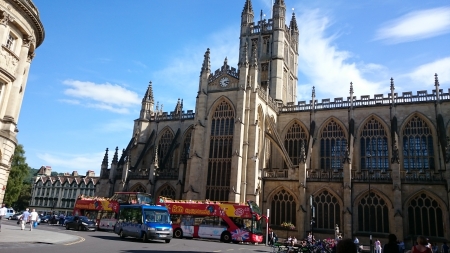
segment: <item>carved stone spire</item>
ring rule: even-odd
[[[142,101],[143,102],[147,101],[150,102],[154,103],[154,97],[152,87],[152,81],[150,81],[148,87],[148,88]]]
[[[102,163],[102,165],[106,165],[107,167],[108,163],[108,149],[107,147],[105,153]]]
[[[202,72],[200,73],[206,72],[210,72],[211,67],[210,66],[210,50],[208,47],[206,53],[205,51],[204,60],[202,66]]]
[[[439,83],[438,76],[436,72],[435,75],[435,81],[436,97],[436,103],[439,103],[440,98]]]
[[[244,46],[241,62],[241,65],[246,66],[250,65],[249,64],[248,59],[248,43],[246,42],[245,41]]]
[[[354,92],[353,88],[353,84],[354,83],[350,82],[350,91],[349,89],[350,95],[350,107],[352,110],[353,106],[353,96]]]
[[[118,162],[118,147],[116,147],[112,162],[112,164],[117,164]]]
[[[242,15],[252,13],[253,15],[253,12],[251,0],[246,0],[245,4],[244,5],[243,12],[242,10]]]
[[[256,47],[255,45],[252,49],[252,67],[256,68],[258,65],[257,52]]]
[[[312,111],[314,111],[315,107],[315,88],[313,85],[312,94],[312,102],[311,103]]]
[[[291,30],[291,34],[294,34],[296,31],[298,34],[298,27],[295,15],[295,13],[293,13],[292,16],[290,23],[290,27],[289,27]]]

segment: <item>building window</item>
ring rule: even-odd
[[[388,151],[387,136],[386,132],[384,128],[379,121],[372,117],[364,126],[360,138],[360,149],[361,169],[363,170],[380,169],[385,170],[389,168],[388,155],[389,157]]]
[[[14,50],[15,38],[12,34],[9,34],[6,44],[6,47],[11,50]]]
[[[158,145],[158,151],[159,165],[161,170],[168,169],[172,168],[172,157],[170,153],[169,155],[170,148],[172,144],[174,137],[173,133],[168,129],[166,129],[163,133]],[[168,156],[167,158],[165,157]]]
[[[177,198],[176,197],[175,194],[175,190],[169,185],[165,185],[160,191],[159,195],[158,196],[158,197],[161,196],[167,197],[173,199]]]
[[[133,186],[132,190],[129,191],[134,192],[140,192],[145,193],[146,191],[145,187],[144,187],[140,184],[136,184],[138,185]]]
[[[301,127],[299,123],[294,123],[289,129],[286,134],[285,136],[284,145],[289,156],[291,160],[294,165],[298,165],[300,163],[301,155],[301,150],[302,144],[306,151],[306,148],[307,136],[306,132],[303,127]]]
[[[230,189],[232,150],[235,116],[233,108],[226,102],[222,101],[217,107],[214,112],[211,123],[211,130],[208,165],[208,170],[206,186],[206,199],[217,201],[227,201]]]
[[[341,126],[332,119],[324,128],[321,133],[320,148],[320,165],[322,170],[332,170],[336,171],[343,168],[343,160],[347,146],[347,142],[345,134]]]
[[[182,156],[182,162],[183,164],[187,163],[187,159],[189,158],[190,154],[190,148],[192,132],[193,128],[192,127],[188,129],[186,134],[185,137],[183,145]]]
[[[358,231],[362,232],[388,233],[389,229],[388,208],[386,202],[378,195],[371,191],[370,194],[368,194],[363,198],[360,201],[358,205]]]
[[[405,170],[422,170],[429,169],[434,170],[435,166],[434,161],[434,156],[433,141],[432,134],[430,129],[424,120],[417,116],[414,116],[407,124],[403,131],[403,161]]]
[[[318,195],[314,197],[314,201],[313,205],[315,206],[316,212],[316,228],[320,229],[324,229],[333,230],[336,224],[342,224],[340,221],[340,206],[336,197],[327,191],[323,191]]]
[[[438,202],[429,196],[427,196],[424,192],[411,200],[408,207],[409,233],[411,236],[424,235],[436,237],[444,237],[444,226],[443,211]]]
[[[270,217],[271,226],[275,225],[276,226],[280,226],[284,222],[290,222],[296,226],[296,204],[294,198],[290,193],[283,189],[273,196],[271,203],[271,212]]]

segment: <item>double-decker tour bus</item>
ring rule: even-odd
[[[94,221],[95,220],[99,229],[108,230],[113,230],[115,225],[117,221],[117,214],[119,213],[120,205],[123,204],[154,204],[150,194],[143,193],[139,192],[117,192],[110,198],[91,196],[87,196],[79,195],[74,205],[73,216],[85,216]]]
[[[203,201],[181,200],[175,200],[168,198],[160,197],[157,204],[167,207],[172,218],[173,238],[180,238],[184,237],[191,238],[199,238],[218,239],[224,242],[232,242],[237,243],[242,242],[257,243],[261,243],[263,239],[262,222],[262,214],[260,208],[255,202],[250,200],[245,203],[239,203],[212,201],[207,200]]]

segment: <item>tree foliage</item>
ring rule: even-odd
[[[30,168],[26,162],[25,152],[23,146],[19,144],[16,148],[12,159],[11,168],[6,189],[4,199],[4,203],[8,206],[16,206],[16,203],[20,195],[25,188],[24,184],[24,180],[27,176],[31,168]]]

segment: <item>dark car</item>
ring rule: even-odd
[[[64,220],[63,224],[65,227],[66,222],[73,219],[73,216],[66,216]]]
[[[44,223],[48,223],[51,218],[51,215],[46,215],[41,217],[41,222]]]
[[[72,229],[74,229],[78,231],[82,230],[87,231],[96,231],[97,227],[97,226],[96,222],[90,220],[85,216],[74,216],[74,217],[68,220],[66,220],[65,226],[67,230]]]
[[[18,212],[16,213],[9,218],[12,220],[19,220],[19,218],[22,214],[24,212]]]

